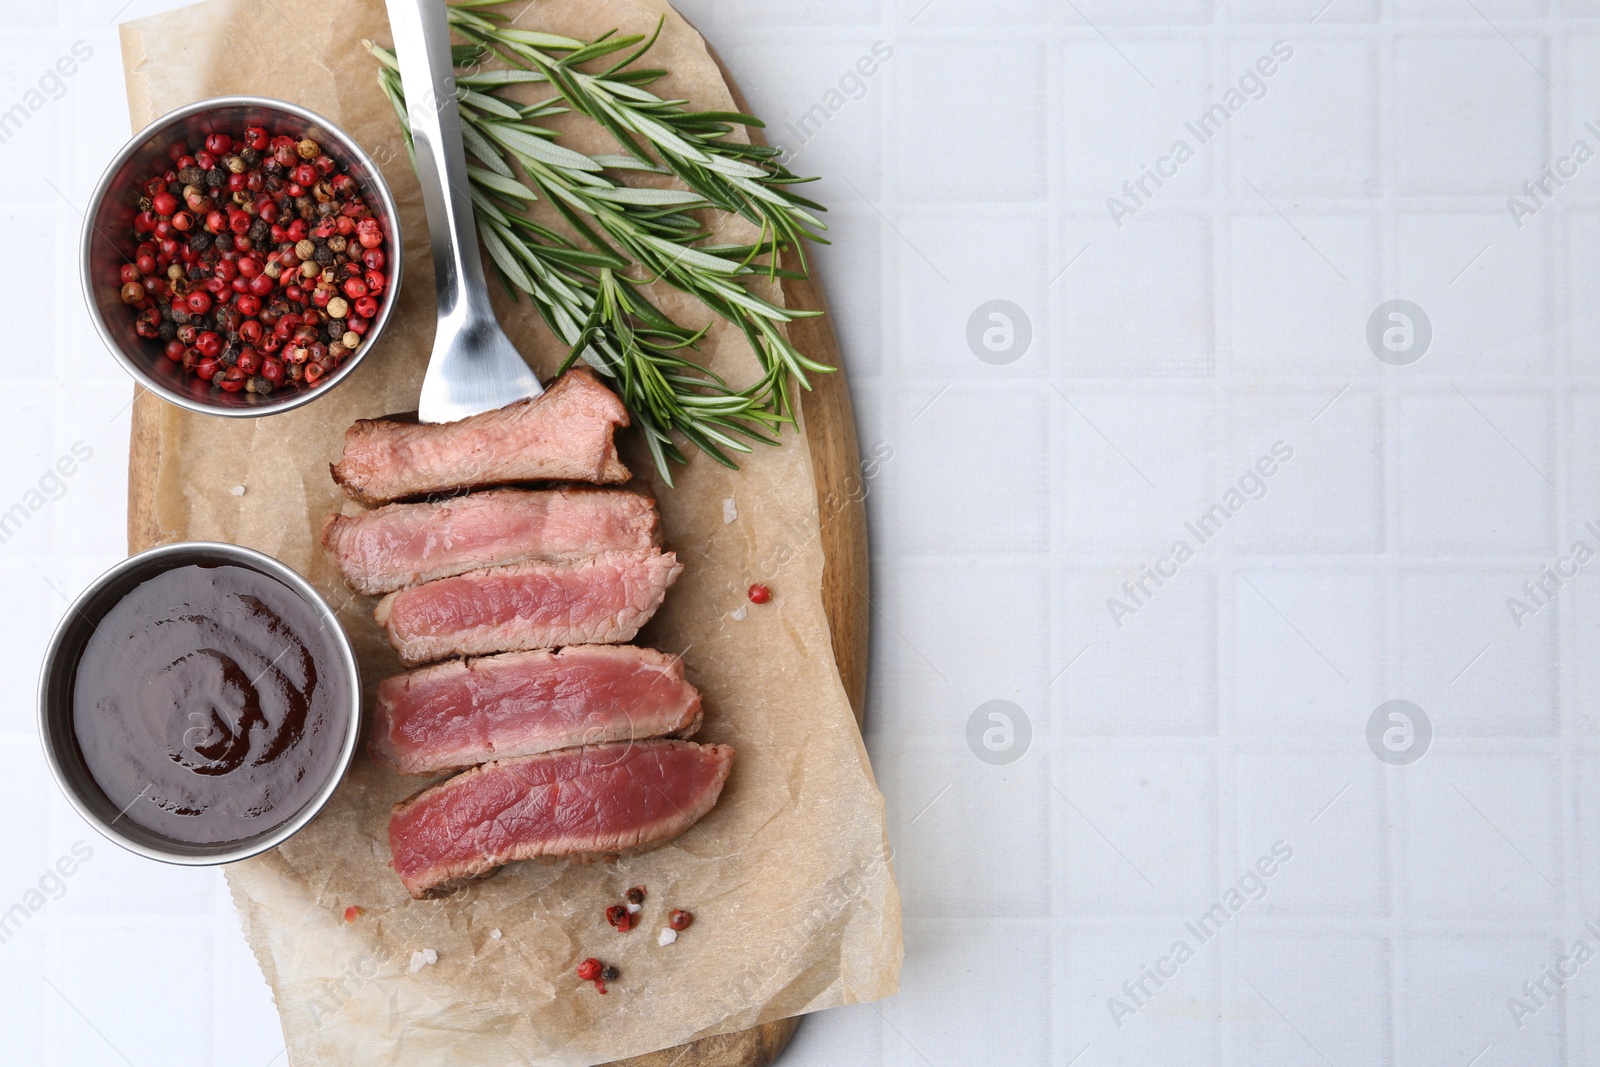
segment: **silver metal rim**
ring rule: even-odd
[[[158,546],[135,555],[107,570],[78,595],[52,634],[41,669],[37,692],[39,733],[47,764],[59,789],[79,815],[104,837],[127,850],[151,859],[183,866],[211,866],[235,862],[271,850],[290,838],[321,812],[343,779],[354,756],[361,731],[362,689],[358,664],[351,643],[337,617],[318,591],[294,570],[271,556],[242,546],[218,542],[180,542]],[[170,557],[204,555],[218,561],[249,566],[282,581],[315,609],[334,641],[351,686],[346,734],[330,777],[300,811],[273,830],[229,848],[218,845],[218,851],[195,854],[166,851],[122,834],[85,801],[79,784],[71,779],[52,740],[53,713],[49,682],[61,648],[74,626],[98,622],[83,614],[83,605],[129,572]],[[56,713],[71,716],[70,705]]]
[[[364,360],[386,325],[394,309],[401,286],[404,259],[398,212],[389,188],[376,164],[354,138],[329,119],[301,106],[274,98],[233,94],[196,101],[162,115],[135,134],[107,164],[85,208],[80,236],[80,286],[90,317],[102,341],[121,366],[135,381],[167,402],[197,413],[234,418],[252,418],[282,413],[307,404],[336,387]],[[342,146],[366,169],[389,218],[394,222],[388,237],[392,244],[392,266],[387,296],[359,351],[323,383],[290,396],[284,400],[255,407],[221,407],[178,392],[148,373],[140,363],[129,356],[109,329],[94,302],[91,253],[95,212],[111,191],[111,183],[117,171],[142,144],[170,124],[216,108],[231,106],[256,107],[283,111],[307,123],[323,127],[341,140]]]

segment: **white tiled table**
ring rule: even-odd
[[[1591,650],[1600,603],[1600,562],[1590,563],[1518,627],[1506,603],[1600,520],[1600,159],[1588,162],[1519,227],[1506,202],[1581,139],[1600,153],[1600,12],[1592,0],[832,0],[694,0],[683,7],[732,62],[780,141],[810,113],[796,169],[823,173],[836,243],[819,254],[852,374],[863,446],[887,457],[872,484],[875,631],[868,739],[887,799],[906,911],[907,961],[899,997],[809,1020],[785,1064],[1538,1064],[1600,1062],[1600,962],[1588,962],[1559,989],[1545,976],[1580,940],[1599,953],[1600,858],[1590,814],[1600,797],[1600,663]],[[77,207],[127,129],[113,19],[153,13],[159,0],[83,0],[0,9],[0,111],[81,39],[94,55],[0,146],[0,222],[8,236],[1,511],[79,441],[93,456],[0,547],[6,665],[15,690],[0,719],[0,910],[12,904],[81,839],[94,853],[0,948],[0,1013],[8,1063],[268,1064],[282,1047],[268,996],[216,874],[148,865],[99,842],[56,796],[37,757],[31,688],[44,638],[71,593],[122,554],[128,387],[82,321],[75,271]],[[1426,355],[1404,367],[1381,362],[1365,342],[1368,315],[1395,297],[1420,304],[1434,331]],[[1387,765],[1368,747],[1368,718],[1394,698],[1423,707],[1436,735],[1419,762]],[[968,344],[969,317],[993,299],[1021,308],[1032,343],[982,360]],[[1294,51],[1209,141],[1187,130],[1280,40]],[[1203,546],[1188,529],[1278,442],[1293,451]],[[1195,554],[1114,618],[1106,603],[1182,539]],[[1013,703],[1011,749],[985,750],[974,711],[996,699]],[[1194,152],[1135,202],[1122,192],[1183,138]],[[1259,882],[1248,872],[1280,841],[1294,853]],[[1228,919],[1204,939],[1188,927],[1220,902]],[[872,77],[839,81],[882,41]],[[1116,227],[1105,201],[1135,209]]]

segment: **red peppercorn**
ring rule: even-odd
[[[169,360],[176,363],[182,361],[185,347],[183,343],[176,339],[167,342],[163,350],[165,357]]]
[[[185,365],[190,366],[201,379],[211,382],[221,368],[220,362],[213,358],[200,358],[192,361],[188,356],[188,352],[195,350],[191,349],[186,351]]]
[[[357,225],[356,231],[359,243],[365,248],[375,248],[382,244],[383,239],[381,231],[375,220],[367,219]]]
[[[238,392],[244,389],[249,376],[236,365],[217,375],[215,379],[217,383],[223,390],[231,393]]]
[[[363,320],[368,320],[377,316],[378,306],[377,300],[370,296],[356,299],[353,306],[357,317]],[[351,326],[359,332],[365,332],[366,327],[364,323],[360,328]]]
[[[691,912],[681,909],[673,909],[669,915],[668,926],[675,931],[684,931],[694,922],[694,917]]]
[[[293,177],[295,184],[307,187],[314,185],[317,181],[319,176],[315,166],[309,163],[303,163],[293,169]]]
[[[217,132],[211,134],[206,138],[205,145],[207,151],[219,156],[228,154],[233,149],[233,142],[231,136],[226,133]]]
[[[161,319],[160,313],[153,308],[147,308],[140,311],[135,320],[135,329],[138,336],[148,339],[156,338],[159,334]]]
[[[201,288],[189,293],[185,300],[185,306],[189,313],[195,315],[203,315],[211,309],[213,301],[211,295]]]
[[[258,126],[250,126],[245,129],[244,142],[246,146],[257,151],[266,150],[271,140],[268,132],[265,128]]]
[[[248,346],[241,349],[236,366],[248,374],[257,373],[262,367],[262,358],[257,349]]]
[[[358,278],[350,278],[343,283],[342,290],[347,297],[353,300],[368,296],[368,288],[364,281]]]
[[[768,602],[771,598],[771,591],[766,585],[758,583],[750,586],[748,590],[748,597],[751,602],[757,604],[763,604]]]
[[[260,372],[263,378],[272,383],[277,384],[283,380],[285,372],[285,366],[282,360],[268,356],[264,358],[262,364]]]
[[[607,922],[621,932],[626,932],[634,927],[634,915],[628,911],[626,906],[618,904],[608,907],[605,914]]]
[[[362,277],[369,293],[374,296],[382,294],[387,279],[381,271],[368,269]]]
[[[308,361],[304,363],[304,375],[305,379],[308,384],[315,384],[324,376],[324,371],[320,364]]]
[[[592,981],[598,979],[604,967],[599,960],[594,958],[587,958],[578,965],[576,972],[579,978],[585,981]]]
[[[152,210],[159,216],[171,216],[178,208],[178,200],[167,192],[161,192],[152,198]]]
[[[157,263],[153,254],[145,253],[141,253],[136,259],[134,264],[140,274],[148,276],[156,274],[158,269]]]
[[[195,341],[195,348],[205,357],[214,358],[220,354],[223,346],[221,335],[211,331],[200,332]]]
[[[249,286],[249,293],[257,297],[265,297],[271,293],[275,285],[273,278],[265,273],[259,273],[250,279]]]
[[[210,170],[215,168],[216,162],[215,155],[207,150],[203,149],[195,154],[195,165],[199,167],[203,170]]]

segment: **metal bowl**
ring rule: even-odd
[[[139,132],[112,160],[87,204],[82,235],[81,281],[92,320],[111,353],[140,384],[173,404],[201,413],[237,417],[273,414],[301,406],[326,393],[351,374],[376,344],[394,310],[400,289],[403,255],[397,211],[389,189],[375,163],[350,136],[323,117],[291,103],[262,97],[230,96],[197,101],[169,113]],[[169,165],[168,148],[178,140],[194,144],[211,132],[241,133],[248,124],[313,139],[355,179],[384,232],[388,286],[381,306],[360,347],[316,387],[281,388],[264,395],[218,391],[163,356],[160,342],[137,337],[130,308],[121,301],[119,269],[133,260],[138,241],[132,233],[141,183],[159,166]]]
[[[59,787],[79,814],[109,840],[145,857],[181,865],[200,866],[235,862],[278,846],[311,821],[332,796],[355,754],[361,723],[361,682],[353,649],[333,610],[304,578],[275,558],[237,545],[209,542],[185,542],[159,546],[124,560],[94,581],[75,601],[58,626],[48,646],[38,687],[39,724],[46,760]],[[299,596],[315,612],[332,638],[350,691],[341,749],[327,780],[300,810],[261,833],[241,840],[204,844],[182,842],[144,827],[127,818],[105,794],[90,773],[76,739],[73,720],[73,686],[81,655],[102,617],[140,583],[168,569],[193,564],[235,565],[275,578]]]

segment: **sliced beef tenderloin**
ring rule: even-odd
[[[571,560],[608,551],[648,549],[660,545],[659,520],[654,501],[640,494],[620,489],[565,488],[543,491],[501,489],[427,503],[394,503],[355,516],[331,515],[324,525],[322,540],[352,589],[372,596],[409,586],[492,566],[531,561]]]
[[[409,667],[457,655],[469,656],[587,644],[629,642],[660,606],[668,588],[683,569],[672,552],[650,551],[610,552],[579,561],[555,563],[527,563],[475,571],[390,593],[379,602],[374,614],[402,661]]]
[[[618,458],[613,438],[615,429],[629,424],[623,403],[585,368],[575,368],[556,381],[541,396],[449,423],[424,424],[387,420],[359,420],[346,433],[342,459],[330,468],[333,477],[353,499],[369,505],[457,490],[523,482],[558,481],[616,483],[628,480],[629,473]]]
[[[675,838],[714,807],[732,766],[732,748],[670,739],[573,748],[489,763],[467,771],[394,806],[389,828],[393,867],[414,899],[444,894],[509,862],[540,857],[575,856],[593,858],[642,849]]]
[[[368,746],[373,759],[408,775],[431,775],[496,760],[582,745],[694,734],[701,722],[701,694],[685,679],[681,658],[634,646],[587,645],[551,651],[518,652],[470,660],[454,660],[383,680],[378,689],[374,728]]]

